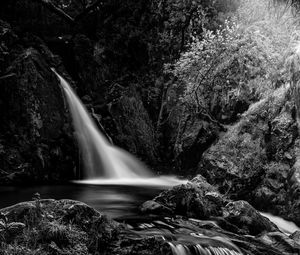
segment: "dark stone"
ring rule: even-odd
[[[298,243],[294,240],[290,238],[286,235],[280,232],[271,232],[262,235],[258,237],[262,242],[270,246],[275,247],[284,254],[300,254],[300,244]]]
[[[147,202],[147,205],[155,205],[155,208],[159,208],[161,212],[182,215],[189,217],[201,219],[207,219],[211,216],[217,216],[222,215],[222,206],[224,205],[225,201],[215,188],[208,183],[206,181],[203,177],[199,176],[188,183],[182,185],[176,186],[169,190],[163,192],[156,197],[151,202]],[[141,207],[145,210],[145,206]]]
[[[172,210],[165,206],[152,200],[151,200],[144,202],[141,207],[140,210],[142,213],[150,214],[165,215],[163,214],[168,215],[172,214]]]
[[[279,231],[275,224],[273,224],[270,220],[263,216],[251,206],[248,202],[244,201],[234,201],[236,202],[231,202],[227,204],[223,210],[223,215],[224,219],[238,227],[243,230],[248,234],[255,235],[259,234],[263,232],[268,232]]]
[[[1,104],[0,111],[1,116],[0,131],[0,168],[4,174],[0,175],[0,183],[5,184],[44,181],[58,181],[66,179],[75,178],[75,163],[73,159],[76,154],[76,145],[72,136],[72,128],[69,115],[58,80],[50,68],[61,64],[60,60],[50,52],[41,39],[35,36],[27,35],[21,42],[7,23],[0,21],[0,38],[3,46],[0,51],[8,55],[4,65],[0,69],[0,74],[7,73],[0,81],[0,100]],[[58,67],[59,71],[63,71],[63,67]]]
[[[300,245],[300,231],[295,231],[294,233],[290,235],[291,240],[292,239]]]

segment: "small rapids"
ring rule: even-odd
[[[134,222],[130,227],[133,231],[135,233],[140,236],[156,236],[162,238],[165,243],[170,247],[173,255],[241,255],[243,254],[237,246],[231,242],[229,238],[222,234],[219,227],[215,222],[211,221],[189,219],[188,221],[180,218],[171,218],[165,217],[165,218],[156,220],[156,219],[149,220],[149,222],[138,223]]]
[[[186,245],[182,244],[177,244],[169,243],[170,246],[172,250],[173,255],[222,255],[242,255],[242,253],[238,251],[232,249],[221,247],[206,246],[206,247],[199,244],[198,244],[191,246]]]

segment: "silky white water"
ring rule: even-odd
[[[273,215],[269,213],[261,212],[260,212],[262,215],[266,217],[271,221],[283,232],[287,234],[291,234],[295,232],[296,231],[300,231],[300,228],[293,222],[285,220],[283,218],[276,216]]]
[[[110,144],[104,135],[100,133],[97,127],[83,104],[65,79],[60,76],[54,69],[52,69],[59,79],[62,87],[66,96],[72,117],[75,131],[83,158],[85,168],[84,177],[85,179],[77,182],[92,184],[125,184],[148,185],[170,186],[183,183],[174,177],[168,176],[156,177],[148,170],[146,166],[132,155],[124,150]]]

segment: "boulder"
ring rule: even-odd
[[[230,127],[223,137],[204,153],[201,161],[198,167],[198,172],[207,178],[209,182],[219,187],[220,193],[227,193],[232,199],[239,200],[245,200],[251,203],[259,210],[268,211],[281,215],[296,222],[299,222],[299,210],[296,208],[299,200],[297,178],[297,165],[299,138],[294,101],[291,95],[291,88],[287,85],[283,85],[267,97],[256,103],[250,106],[249,110],[242,115],[240,120],[234,125]]]
[[[172,210],[169,208],[155,201],[151,200],[145,202],[141,205],[140,210],[143,213],[149,214],[164,215],[164,214],[168,215],[172,214]]]
[[[269,232],[278,231],[278,227],[267,218],[263,216],[251,206],[248,202],[244,201],[233,201],[235,202],[230,202],[224,207],[223,211],[223,215],[224,219],[234,225],[236,225],[239,229],[244,231],[244,233],[252,235],[257,235],[264,232]]]
[[[222,207],[225,203],[226,200],[221,196],[213,186],[206,182],[205,178],[198,176],[190,182],[182,185],[176,186],[169,190],[165,191],[161,193],[151,201],[147,201],[140,209],[144,212],[148,212],[160,214],[175,214],[182,215],[193,218],[203,219],[207,219],[212,216],[217,216],[222,215]]]
[[[124,91],[124,95],[121,96],[114,102],[110,104],[109,111],[112,117],[113,122],[116,129],[118,133],[114,136],[114,140],[121,147],[126,149],[132,153],[138,156],[151,165],[157,164],[158,160],[157,143],[157,139],[155,134],[153,125],[147,112],[137,92],[134,88]]]

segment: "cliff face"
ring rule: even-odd
[[[20,39],[11,29],[7,23],[1,21],[0,26],[1,54],[7,60],[1,64],[1,76],[0,83],[1,121],[0,128],[1,132],[0,141],[1,146],[0,155],[1,183],[19,182],[21,183],[39,180],[49,180],[56,181],[75,177],[75,169],[76,147],[73,139],[70,120],[59,83],[50,68],[60,64],[59,58],[53,55],[40,39],[33,37]]]
[[[278,89],[270,96],[252,105],[247,112],[244,113],[239,122],[228,129],[228,131],[216,144],[212,146],[204,153],[203,158],[199,165],[198,171],[207,177],[210,183],[217,185],[222,192],[230,194],[232,198],[245,199],[250,202],[259,209],[272,212],[290,218],[299,224],[300,221],[299,206],[299,181],[295,176],[299,171],[297,166],[299,146],[299,136],[296,117],[296,110],[291,88],[287,85]]]

